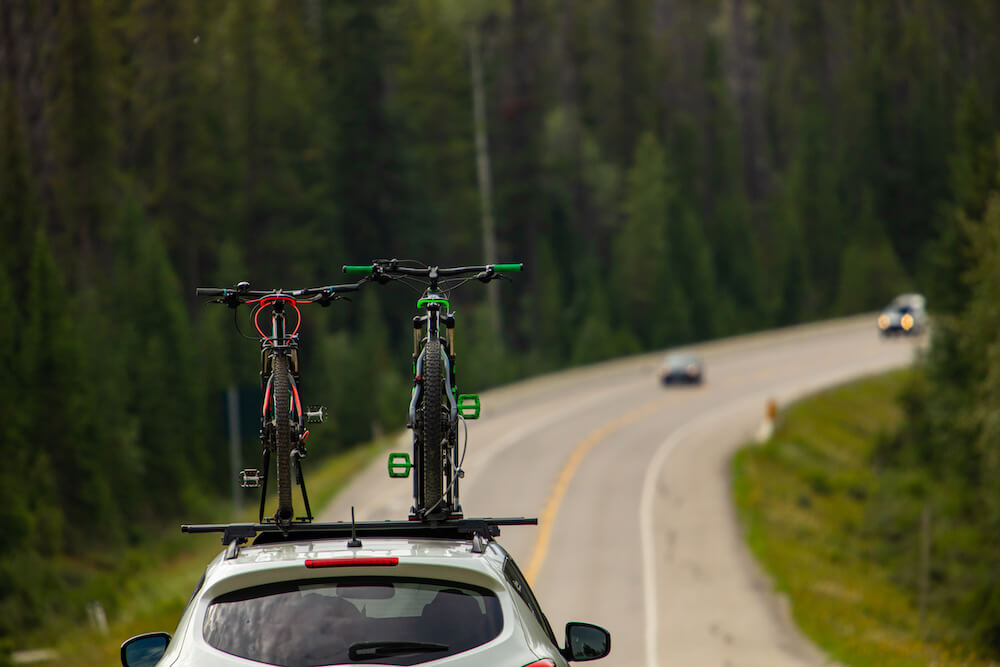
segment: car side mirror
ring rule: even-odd
[[[600,659],[610,654],[611,642],[610,633],[603,628],[589,623],[571,622],[566,624],[566,634],[565,647],[561,652],[566,659],[572,661],[583,661]]]
[[[161,632],[138,635],[125,641],[121,647],[121,659],[123,667],[154,667],[165,653],[171,637],[168,633]]]

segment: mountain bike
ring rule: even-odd
[[[309,522],[313,519],[303,478],[301,461],[307,455],[306,442],[310,433],[306,425],[325,421],[325,408],[318,406],[303,407],[299,389],[300,377],[298,332],[301,324],[300,304],[317,303],[324,307],[336,300],[343,299],[342,293],[357,291],[368,279],[356,283],[295,290],[251,290],[248,282],[240,282],[233,288],[196,288],[197,295],[218,297],[207,302],[223,304],[234,310],[245,304],[252,307],[250,318],[258,334],[261,347],[260,377],[262,397],[260,436],[262,448],[262,463],[260,469],[245,469],[239,474],[243,488],[261,488],[258,522],[270,522],[284,528],[295,522]],[[278,505],[274,517],[264,518],[270,462],[272,456],[275,460]],[[300,487],[305,516],[295,517],[292,500],[292,479]],[[270,310],[271,327],[267,330],[261,325],[261,315]],[[297,316],[294,327],[289,326],[286,318],[291,311]]]
[[[464,445],[460,455],[458,443],[458,421],[479,418],[480,398],[475,394],[459,395],[455,371],[456,361],[454,336],[455,318],[449,299],[452,290],[472,280],[488,283],[508,273],[521,271],[524,264],[500,264],[447,268],[435,266],[403,266],[403,260],[374,260],[371,265],[342,267],[347,274],[365,274],[380,284],[396,281],[403,282],[421,294],[416,307],[426,312],[413,318],[414,341],[413,354],[414,383],[409,407],[407,425],[413,432],[413,461],[404,453],[392,453],[389,460],[389,474],[393,477],[406,477],[414,469],[412,520],[434,521],[462,517],[459,493],[459,481],[463,476]]]

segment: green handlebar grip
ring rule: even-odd
[[[523,263],[519,263],[515,264],[497,264],[493,265],[494,271],[499,273],[510,272],[518,272],[522,271],[523,267]]]
[[[349,274],[371,274],[373,271],[373,266],[369,265],[365,266],[348,265],[344,265],[343,268],[344,273]]]

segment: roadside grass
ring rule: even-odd
[[[928,612],[921,629],[916,587],[902,589],[890,568],[879,560],[879,537],[865,527],[866,503],[880,482],[868,461],[880,437],[896,427],[902,415],[896,399],[912,371],[899,371],[838,387],[798,402],[783,413],[773,438],[763,445],[747,445],[732,460],[733,493],[747,544],[772,579],[776,589],[790,597],[794,619],[804,632],[836,662],[857,667],[904,667],[920,665],[993,665],[978,658],[970,648],[926,641],[921,638],[959,636],[954,620]]]
[[[222,549],[218,534],[184,535],[175,524],[141,546],[107,556],[105,560],[114,564],[101,572],[88,574],[86,587],[88,592],[108,610],[109,632],[103,636],[82,618],[78,623],[65,620],[54,621],[16,643],[18,648],[52,647],[59,655],[56,663],[65,667],[105,667],[119,663],[119,646],[124,639],[143,632],[164,631],[172,633],[194,586],[206,566]],[[329,457],[306,471],[311,506],[317,513],[357,473],[389,445],[391,438],[384,438]],[[225,499],[205,508],[206,516],[227,516],[230,500]],[[244,509],[243,521],[255,521],[257,509],[255,505]]]

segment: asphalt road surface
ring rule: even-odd
[[[759,428],[768,398],[783,404],[808,392],[912,362],[916,341],[879,338],[872,315],[690,346],[705,360],[706,382],[699,388],[664,388],[655,376],[662,354],[645,355],[537,378],[484,393],[482,419],[470,423],[462,496],[466,516],[538,516],[539,527],[505,527],[499,540],[524,569],[558,637],[567,621],[586,621],[605,626],[612,634],[612,653],[600,665],[686,665],[735,667],[827,664],[823,656],[792,625],[786,605],[774,593],[742,542],[729,496],[728,458]],[[346,520],[353,504],[359,519],[403,519],[410,505],[411,481],[388,479],[383,456],[353,481],[321,514],[321,520]]]

